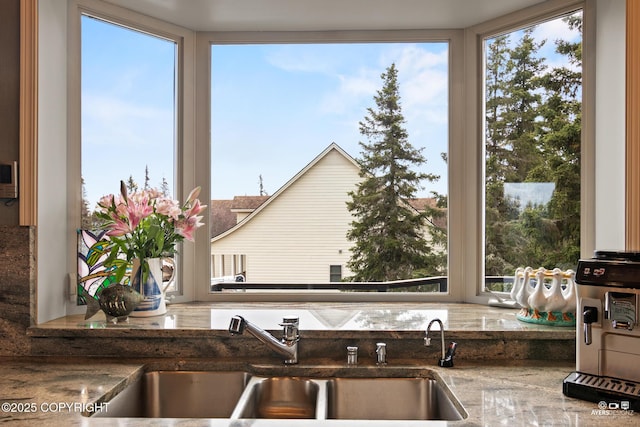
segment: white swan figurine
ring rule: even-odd
[[[552,272],[553,277],[551,286],[546,296],[546,302],[547,320],[552,321],[556,321],[557,319],[553,312],[563,312],[566,305],[566,301],[562,292],[562,284],[563,274],[562,270],[558,268],[554,268]]]
[[[528,307],[528,299],[531,293],[531,289],[530,280],[533,270],[531,267],[527,266],[524,270],[523,276],[522,283],[518,292],[515,299],[518,304],[522,307],[521,314],[526,316]]]
[[[522,287],[522,280],[524,273],[524,268],[520,267],[518,267],[515,271],[512,288],[510,293],[510,297],[512,300],[517,302],[517,297],[518,293]]]
[[[539,268],[535,273],[537,280],[536,286],[533,292],[529,296],[527,301],[530,308],[534,310],[531,316],[534,319],[540,319],[541,317],[540,312],[546,311],[546,297],[544,292],[545,288],[544,282],[545,268]]]

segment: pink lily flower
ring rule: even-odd
[[[131,232],[133,230],[126,221],[120,219],[116,219],[109,229],[106,234],[109,236],[113,236],[118,237],[123,236]]]
[[[172,218],[173,220],[177,220],[182,212],[182,211],[177,201],[165,198],[157,200],[155,207],[157,213]]]
[[[100,216],[107,230],[106,234],[111,237],[114,243],[111,248],[124,252],[128,261],[134,258],[156,257],[177,252],[175,245],[185,239],[193,241],[195,230],[203,225],[201,213],[207,206],[201,204],[197,198],[201,191],[201,187],[194,188],[190,193],[185,203],[181,205],[178,201],[165,196],[158,189],[146,189],[128,194],[125,185],[122,181],[120,194],[104,196],[100,201]],[[162,230],[162,234],[155,234],[158,227]],[[158,238],[164,238],[164,242],[157,242]],[[153,236],[149,234],[148,230],[154,230]]]
[[[149,205],[147,199],[143,197],[138,203],[129,203],[127,211],[127,215],[131,229],[135,229],[139,225],[140,221],[147,217],[153,213],[153,207]]]
[[[185,205],[189,205],[195,201],[199,195],[201,191],[201,187],[199,186],[197,186],[191,191],[186,200]]]
[[[186,239],[190,241],[194,241],[194,233],[197,228],[203,225],[200,221],[202,218],[202,216],[194,216],[192,217],[186,218],[179,220],[176,224],[176,233],[182,236]]]
[[[201,205],[199,200],[197,199],[196,199],[190,209],[188,209],[185,213],[185,217],[189,218],[197,215],[201,213],[207,206],[208,205]]]

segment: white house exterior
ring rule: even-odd
[[[348,192],[353,191],[360,180],[358,163],[336,144],[332,144],[265,202],[230,229],[211,239],[212,269],[213,277],[231,276],[246,272],[246,281],[257,283],[324,283],[351,275],[346,266],[351,254],[349,249],[352,244],[345,237],[353,219],[345,204],[350,199]]]

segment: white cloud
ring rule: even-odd
[[[445,49],[440,52],[433,52],[425,49],[415,44],[411,44],[405,45],[403,44],[386,53],[381,59],[384,63],[388,63],[395,62],[398,68],[415,74],[417,71],[445,65],[446,67],[448,60],[448,50]]]
[[[425,70],[400,81],[400,88],[403,99],[404,105],[407,109],[412,108],[416,108],[421,109],[428,106],[439,106],[447,104],[448,82],[448,77],[445,71],[433,70]]]
[[[532,35],[537,40],[546,40],[546,43],[541,50],[541,55],[545,57],[545,63],[548,71],[554,68],[558,68],[562,67],[570,69],[574,71],[580,71],[580,68],[570,63],[565,55],[561,55],[556,52],[556,41],[561,40],[569,42],[577,42],[581,40],[581,33],[577,30],[572,30],[560,17],[540,24],[536,27]]]
[[[284,45],[269,51],[266,57],[267,62],[274,67],[290,72],[332,73],[337,63],[332,56],[326,54],[324,46],[319,45],[312,49],[304,50],[299,48],[299,46],[290,46]]]
[[[442,121],[442,114],[412,112],[412,110],[433,111],[446,110],[448,87],[448,53],[446,49],[441,52],[435,53],[413,44],[403,44],[401,45],[390,45],[390,49],[385,49],[376,62],[378,67],[360,67],[356,73],[349,75],[339,75],[336,90],[325,95],[321,104],[321,111],[341,114],[353,110],[354,106],[360,104],[372,106],[373,96],[381,87],[382,82],[380,76],[383,71],[394,62],[398,71],[398,80],[403,108],[408,115],[419,115],[432,118],[438,116],[438,122]],[[364,114],[364,106],[361,113]]]
[[[398,70],[399,84],[404,109],[410,114],[419,115],[430,120],[438,118],[436,122],[442,123],[442,118],[447,116],[448,72],[448,50],[444,49],[440,52],[433,52],[422,49],[415,45],[409,45],[400,50],[395,61]]]
[[[167,112],[155,107],[138,105],[127,100],[111,96],[87,94],[85,91],[82,98],[83,106],[83,113],[91,117],[99,117],[108,120],[114,120],[133,117],[138,118],[149,118],[164,114]]]
[[[167,135],[173,135],[173,114],[171,110],[163,109],[153,106],[140,105],[126,100],[110,96],[93,95],[85,93],[82,98],[83,108],[83,145],[122,145],[130,147],[150,144],[159,138],[167,139]]]
[[[82,143],[82,174],[85,181],[88,200],[92,209],[100,196],[117,191],[118,181],[132,176],[139,184],[143,184],[145,167],[148,166],[152,185],[159,186],[162,178],[173,181],[174,144],[173,115],[172,111],[152,106],[141,105],[109,95],[101,96],[84,93],[83,98]]]
[[[533,37],[538,40],[547,39],[547,44],[555,45],[555,41],[559,39],[570,41],[578,41],[581,36],[579,31],[570,29],[563,19],[554,19],[537,25],[533,33]]]
[[[380,80],[378,74],[370,69],[362,69],[353,75],[337,75],[337,88],[333,91],[324,94],[320,103],[320,111],[325,113],[338,114],[343,114],[351,112],[360,104],[366,100],[371,100],[376,91],[380,88]]]

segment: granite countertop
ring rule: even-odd
[[[278,364],[278,357],[267,357],[263,346],[247,334],[231,337],[228,331],[229,321],[233,315],[241,315],[254,324],[276,335],[283,333],[279,325],[285,315],[295,315],[300,317],[300,359],[306,360],[320,356],[338,362],[344,359],[346,346],[359,346],[363,355],[375,358],[375,342],[386,342],[389,358],[421,359],[431,352],[435,355],[439,350],[439,343],[434,343],[431,349],[425,349],[423,340],[427,326],[435,317],[444,323],[446,340],[458,342],[457,358],[467,360],[502,359],[508,361],[515,359],[547,359],[575,361],[575,327],[559,327],[521,322],[516,317],[517,310],[474,304],[448,303],[263,303],[205,303],[171,304],[166,315],[147,318],[130,318],[128,322],[115,324],[107,323],[102,312],[86,321],[83,315],[72,315],[28,328],[32,356],[86,356],[202,358],[231,358],[241,354],[256,361],[265,357]]]
[[[294,315],[300,317],[300,332],[312,337],[320,337],[336,331],[362,336],[362,333],[388,331],[403,333],[418,331],[423,333],[431,319],[438,318],[443,322],[446,330],[467,337],[492,335],[497,336],[539,337],[569,339],[575,338],[575,327],[559,327],[521,322],[515,318],[518,309],[500,308],[477,304],[424,302],[418,303],[329,303],[325,302],[303,303],[272,302],[244,303],[225,302],[221,303],[197,303],[169,304],[167,315],[144,318],[130,318],[127,322],[116,324],[107,323],[102,312],[85,321],[84,315],[71,315],[30,327],[27,334],[37,337],[66,336],[85,336],[93,334],[104,336],[130,336],[138,334],[142,336],[184,336],[208,334],[213,335],[226,335],[230,319],[234,315],[240,315],[267,330],[277,329],[283,315]]]
[[[575,328],[524,323],[514,318],[517,310],[467,304],[418,303],[414,304],[286,303],[240,303],[210,304],[172,304],[165,316],[132,319],[127,323],[115,325],[106,323],[102,314],[85,321],[83,315],[69,316],[29,328],[32,352],[33,359],[0,359],[0,403],[4,404],[0,422],[15,421],[17,425],[81,425],[85,426],[120,425],[166,425],[223,427],[275,426],[284,427],[338,425],[351,427],[428,425],[451,426],[542,425],[568,426],[581,425],[617,426],[638,424],[637,417],[628,410],[599,410],[598,404],[565,397],[562,392],[562,381],[575,367]],[[276,375],[312,376],[320,372],[325,376],[345,371],[345,345],[360,345],[359,367],[349,369],[358,376],[406,376],[418,369],[428,369],[447,386],[463,407],[468,417],[460,421],[364,421],[326,420],[310,421],[221,419],[203,420],[177,419],[173,420],[125,419],[85,417],[92,410],[109,410],[101,405],[149,370],[243,370],[256,374],[256,369]],[[237,314],[269,331],[276,331],[283,315],[295,314],[300,317],[300,365],[283,367],[281,357],[267,349],[253,337],[246,335],[231,337],[227,330],[230,317]],[[424,331],[429,321],[438,317],[444,322],[446,339],[458,342],[455,367],[438,368],[440,343],[424,348]],[[389,364],[381,368],[375,366],[375,342],[383,339],[387,344]]]
[[[46,425],[86,426],[121,425],[133,426],[152,425],[208,426],[217,427],[281,426],[285,427],[347,425],[354,427],[430,425],[449,426],[545,425],[564,426],[616,426],[637,425],[638,417],[630,411],[618,410],[600,410],[597,404],[567,397],[562,394],[562,379],[574,368],[572,363],[547,361],[524,361],[510,364],[483,362],[461,362],[451,369],[423,364],[419,368],[428,368],[448,386],[467,412],[467,418],[460,421],[351,421],[330,420],[314,421],[286,420],[172,419],[122,419],[85,417],[86,413],[95,410],[108,412],[108,406],[100,403],[111,399],[113,395],[140,376],[144,370],[165,369],[205,370],[210,369],[256,369],[254,365],[241,361],[199,360],[147,360],[143,361],[81,360],[36,359],[28,360],[0,359],[0,383],[2,410],[0,414],[0,421],[19,426]],[[386,367],[362,366],[351,368],[375,375],[381,369],[399,372],[416,367],[415,361],[399,361]],[[294,372],[339,369],[345,369],[317,360],[299,364]],[[280,365],[272,368],[278,373],[287,368]]]

